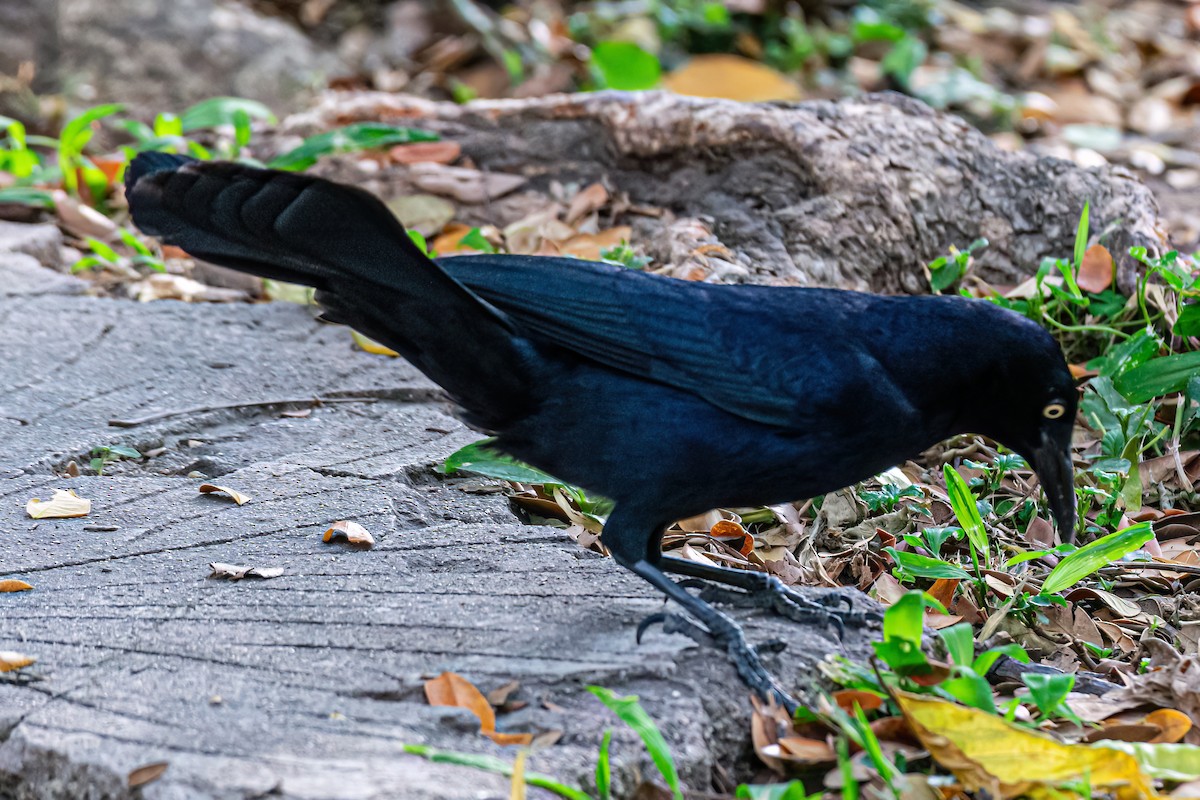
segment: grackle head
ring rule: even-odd
[[[990,361],[987,377],[975,385],[986,390],[973,394],[977,424],[971,428],[998,441],[1022,456],[1037,474],[1063,541],[1072,542],[1075,536],[1076,510],[1071,445],[1078,400],[1076,385],[1058,345],[1047,332],[1034,323],[1006,313],[1006,324],[992,328],[987,348],[995,355]]]

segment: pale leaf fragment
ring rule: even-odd
[[[338,541],[344,541],[351,545],[364,548],[372,548],[376,542],[373,537],[360,523],[344,520],[333,523],[323,536],[323,541],[327,543]]]
[[[77,496],[74,490],[62,490],[56,489],[52,498],[46,502],[34,497],[26,503],[26,512],[30,517],[35,519],[84,517],[91,512],[91,501]]]
[[[393,357],[398,357],[399,353],[352,329],[351,336],[356,346],[365,352],[372,354]]]
[[[243,505],[251,499],[250,497],[237,491],[227,487],[208,483],[203,483],[198,488],[199,492],[205,494],[220,493],[226,495],[234,501],[239,506]]]
[[[35,663],[37,659],[14,651],[0,651],[0,673],[15,671],[29,666]]]
[[[8,579],[4,580],[0,580],[0,593],[16,592],[32,590],[33,586],[25,581],[14,579]]]
[[[216,562],[208,564],[211,570],[210,578],[217,578],[235,581],[245,578],[253,578],[268,579],[278,577],[284,573],[284,569],[277,567],[270,568],[250,567]]]
[[[801,98],[799,86],[780,73],[762,64],[740,56],[729,54],[708,54],[695,56],[681,67],[664,77],[662,84],[664,88],[677,94],[735,100],[746,102],[763,102],[777,100],[797,100]]]

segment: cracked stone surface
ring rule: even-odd
[[[594,683],[639,696],[670,742],[685,782],[695,790],[707,790],[713,768],[749,764],[746,693],[723,656],[657,631],[635,645],[637,620],[663,607],[652,590],[605,559],[580,549],[559,530],[516,523],[503,497],[478,480],[445,480],[431,470],[449,453],[475,439],[426,380],[403,362],[354,351],[346,329],[319,325],[297,305],[141,304],[82,296],[79,282],[0,251],[0,578],[26,579],[35,590],[0,595],[0,647],[37,657],[27,677],[0,676],[0,800],[244,798],[367,799],[508,797],[506,778],[403,754],[404,743],[513,757],[483,738],[469,713],[426,705],[423,679],[453,669],[486,691],[516,679],[526,708],[500,718],[502,730],[563,731],[561,742],[532,756],[530,768],[587,789],[603,729],[613,727],[616,768],[624,792],[653,770],[635,738],[583,688]],[[874,632],[850,630],[842,644],[825,631],[746,616],[751,641],[782,638],[790,648],[772,661],[786,686],[811,686],[815,662],[832,650],[861,656]],[[70,487],[93,502],[87,518],[34,521],[25,516],[25,502]],[[323,529],[336,519],[356,519],[377,537],[373,551],[355,551],[321,543]],[[163,452],[141,462],[115,462],[99,477],[86,468],[92,447],[119,444]],[[277,579],[233,583],[206,578],[212,561],[285,569]],[[198,493],[202,475],[252,496],[245,506]],[[170,764],[162,778],[138,790],[126,788],[129,771],[160,760]],[[84,469],[81,478],[57,477],[71,459]],[[312,408],[304,419],[280,415],[288,409]]]

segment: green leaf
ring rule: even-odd
[[[888,547],[883,549],[890,554],[901,569],[913,576],[919,578],[942,579],[967,579],[971,577],[969,573],[961,568],[946,561],[917,554],[898,550],[892,547]]]
[[[51,193],[43,190],[23,187],[9,187],[0,189],[0,204],[8,203],[34,206],[52,210],[54,205]]]
[[[95,254],[108,263],[119,263],[120,257],[112,247],[105,243],[93,237],[87,237],[86,242],[89,247]]]
[[[88,109],[70,120],[63,127],[59,140],[64,148],[69,148],[77,152],[81,152],[83,147],[92,135],[91,127],[93,123],[101,119],[112,115],[122,110],[123,106],[119,104],[105,104]]]
[[[125,458],[138,459],[142,458],[142,453],[135,448],[121,445],[113,445],[108,448],[108,452],[113,456],[117,456]]]
[[[492,254],[497,252],[495,246],[492,245],[482,233],[480,229],[477,227],[472,229],[460,239],[460,244],[466,247],[481,251],[485,253]]]
[[[657,57],[631,42],[617,41],[602,41],[592,48],[592,63],[596,68],[604,85],[609,88],[626,91],[633,91],[649,89],[657,85],[661,77],[661,67]]]
[[[159,137],[176,136],[182,135],[183,131],[182,123],[179,117],[173,114],[167,113],[161,113],[156,116],[153,127],[154,134]]]
[[[970,624],[964,622],[939,630],[938,634],[945,644],[948,653],[955,663],[964,667],[971,667],[975,660],[973,631]]]
[[[895,603],[886,609],[884,614],[883,629],[884,641],[892,640],[905,641],[920,647],[924,624],[924,611],[926,604],[923,592],[914,590],[907,592]]]
[[[1134,403],[1143,403],[1155,398],[1183,390],[1190,379],[1200,373],[1200,350],[1160,357],[1128,370],[1117,377],[1115,381],[1116,388],[1125,398]]]
[[[118,235],[122,242],[124,243],[140,255],[149,258],[153,258],[154,254],[145,243],[140,240],[133,232],[125,228],[118,228]]]
[[[912,73],[923,63],[928,53],[928,47],[922,39],[916,36],[906,35],[895,43],[880,62],[880,68],[883,73],[892,77],[902,86],[907,86]]]
[[[1062,271],[1065,279],[1073,295],[1079,296],[1080,292],[1075,280],[1075,275],[1080,268],[1086,251],[1089,232],[1090,201],[1086,201],[1081,213],[1077,228],[1073,251],[1073,263],[1070,268]]]
[[[611,778],[610,749],[612,730],[606,729],[603,735],[598,755],[595,773],[595,781],[599,800],[611,800]]]
[[[959,523],[966,534],[969,541],[986,563],[990,554],[987,535],[975,498],[964,479],[950,464],[946,464],[943,469],[949,501]]]
[[[400,748],[406,753],[424,758],[433,763],[442,763],[467,767],[511,777],[513,773],[513,765],[494,756],[482,754],[463,753],[441,750],[423,745],[405,745]],[[524,775],[526,785],[545,789],[569,800],[592,800],[587,793],[561,783],[548,776],[539,773],[526,771]]]
[[[544,484],[560,484],[561,482],[546,473],[491,448],[494,438],[488,438],[464,447],[447,457],[442,467],[442,471],[449,475],[461,470],[514,482]]]
[[[823,794],[819,791],[812,794],[807,793],[802,782],[797,780],[793,780],[786,783],[778,783],[757,785],[749,784],[742,784],[737,787],[734,797],[738,800],[811,800],[819,800]]]
[[[345,153],[406,143],[436,141],[441,138],[434,133],[411,128],[372,122],[360,122],[309,137],[298,147],[271,160],[267,166],[277,169],[297,171],[305,169],[315,163],[321,156],[337,153]]]
[[[1200,303],[1181,305],[1179,317],[1172,329],[1173,334],[1183,337],[1200,337]]]
[[[1005,655],[1021,663],[1030,663],[1030,657],[1021,645],[1014,643],[1004,645],[989,649],[976,658],[972,666],[973,672],[985,677],[1000,656]]]
[[[667,744],[660,731],[640,704],[636,696],[619,697],[612,690],[597,686],[587,686],[588,690],[638,734],[676,800],[684,800],[674,761]]]
[[[1070,673],[1055,674],[1025,673],[1021,675],[1023,683],[1029,690],[1031,699],[1043,715],[1047,715],[1055,713],[1075,684],[1075,675]]]
[[[938,688],[968,706],[992,713],[997,713],[994,696],[990,685],[985,678],[968,668],[956,670],[958,674],[938,684]]]
[[[1138,549],[1155,537],[1149,522],[1143,522],[1107,535],[1084,546],[1062,559],[1049,574],[1043,584],[1040,594],[1045,595],[1054,594],[1069,588],[1098,570]]]
[[[1102,356],[1091,360],[1088,364],[1089,368],[1097,369],[1102,377],[1114,378],[1127,370],[1140,365],[1154,358],[1163,346],[1162,340],[1150,328],[1146,328],[1111,348]]]
[[[243,120],[256,119],[271,123],[276,122],[276,117],[267,106],[259,102],[247,99],[234,97],[214,97],[197,103],[184,111],[180,118],[183,132],[216,127],[222,125],[238,126],[239,114]]]

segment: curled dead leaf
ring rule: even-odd
[[[52,498],[46,502],[36,498],[29,500],[26,505],[26,512],[32,519],[63,518],[73,518],[86,516],[91,511],[91,501],[77,496],[74,490],[60,490],[56,489]]]
[[[36,663],[37,659],[15,651],[0,651],[0,673],[9,672],[19,670]]]
[[[217,562],[209,563],[211,573],[209,577],[236,581],[245,578],[253,578],[268,579],[278,577],[284,573],[284,569],[276,567],[268,568],[248,567]]]
[[[344,520],[333,523],[325,532],[323,536],[323,542],[330,543],[336,541],[343,541],[352,546],[368,549],[374,546],[375,541],[372,535],[360,523]]]
[[[216,493],[223,494],[227,496],[240,506],[248,502],[252,498],[228,487],[208,483],[204,483],[198,487],[198,491],[203,494],[211,494]]]
[[[136,768],[129,773],[127,779],[127,786],[132,789],[143,786],[152,782],[160,778],[167,771],[169,764],[166,762],[156,762]]]
[[[9,579],[5,580],[0,580],[0,593],[27,591],[33,589],[32,585],[24,581],[16,579]]]
[[[427,700],[431,706],[449,706],[467,709],[480,720],[481,733],[500,745],[528,745],[533,741],[533,735],[528,733],[498,733],[495,728],[495,712],[482,693],[471,683],[460,675],[450,672],[444,672],[438,677],[425,682],[424,689]]]

